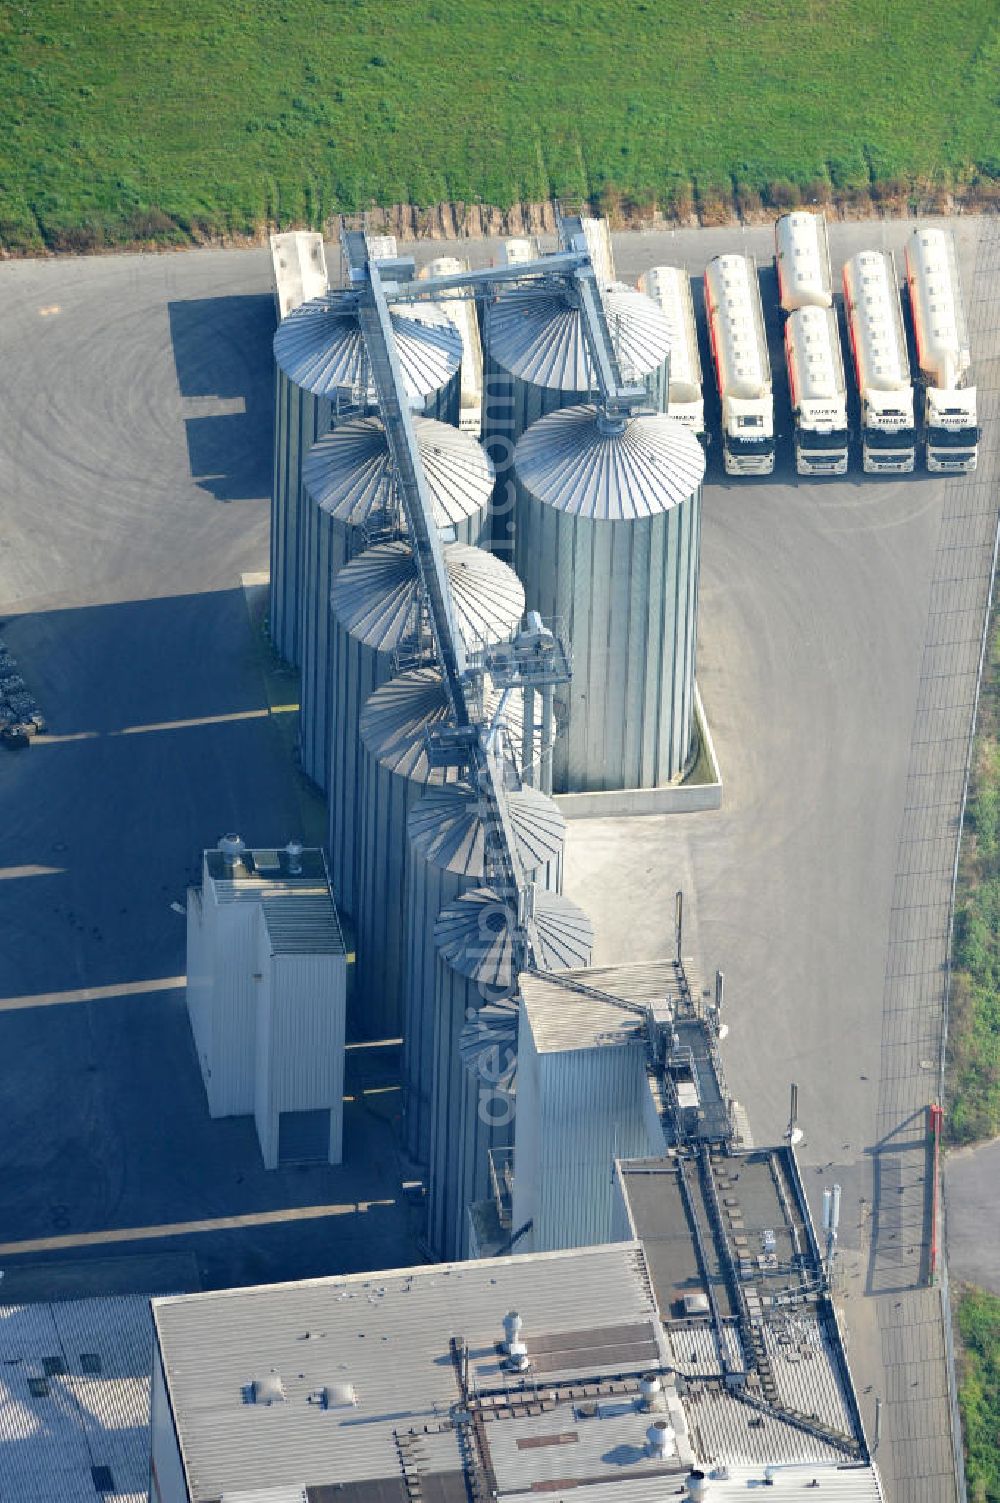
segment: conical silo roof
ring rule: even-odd
[[[339,622],[357,640],[381,652],[393,651],[414,628],[420,592],[419,578],[411,547],[403,539],[373,546],[348,563],[337,577],[331,593],[331,607]],[[444,545],[444,560],[450,584],[456,624],[467,646],[504,641],[517,629],[525,609],[524,588],[510,566],[480,548],[457,543]]]
[[[333,291],[303,304],[281,322],[274,337],[274,356],[279,367],[290,380],[316,397],[331,397],[357,390],[368,375],[365,348],[356,312],[345,305],[344,295]],[[411,402],[418,406],[448,383],[459,367],[462,355],[462,338],[443,311],[431,303],[389,309],[405,386]]]
[[[487,329],[489,354],[501,367],[525,382],[560,390],[586,392],[595,388],[596,380],[586,342],[581,311],[569,292],[539,284],[517,286],[500,296],[489,312]],[[670,354],[672,330],[664,314],[651,298],[621,283],[610,283],[604,290],[604,303],[610,332],[623,373],[628,379],[641,380],[662,367]]]
[[[597,521],[635,521],[667,512],[692,496],[705,477],[705,453],[690,430],[678,421],[661,414],[644,414],[628,418],[619,432],[602,421],[596,407],[588,404],[561,409],[538,420],[522,435],[515,449],[514,466],[520,484],[535,498],[558,511]]]
[[[407,829],[411,847],[428,863],[453,874],[481,879],[485,863],[485,831],[482,802],[468,782],[429,788],[409,814]],[[528,873],[533,873],[560,855],[565,839],[565,819],[552,799],[534,789],[524,789],[508,793],[507,809],[522,864]]]
[[[303,465],[303,483],[318,506],[339,521],[350,526],[362,525],[372,513],[386,506],[391,501],[391,461],[383,424],[377,415],[343,422],[312,447]],[[437,419],[415,416],[413,422],[417,444],[438,527],[454,526],[485,511],[495,482],[494,468],[484,449],[473,436]]]
[[[484,1003],[461,1030],[459,1049],[464,1069],[509,1094],[516,1093],[519,1007],[516,998],[510,997]]]
[[[515,916],[510,904],[496,890],[480,887],[463,895],[443,910],[435,927],[435,942],[442,958],[458,973],[500,994],[512,990],[516,982],[513,936]],[[588,916],[574,903],[562,895],[535,888],[534,895],[534,921],[539,947],[534,966],[546,970],[589,965],[595,932]]]

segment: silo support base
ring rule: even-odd
[[[555,796],[555,803],[567,819],[577,819],[700,812],[718,809],[722,805],[723,785],[721,772],[699,689],[695,685],[695,718],[698,749],[690,772],[684,781],[659,787],[559,794]]]

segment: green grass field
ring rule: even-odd
[[[959,1394],[966,1455],[966,1476],[970,1503],[1000,1503],[1000,1298],[978,1289],[969,1289],[962,1294],[958,1307],[958,1326],[962,1345]]]
[[[266,223],[319,223],[334,211],[395,202],[482,201],[499,207],[558,194],[684,205],[734,191],[780,202],[793,183],[814,194],[913,180],[936,183],[1000,177],[996,121],[1000,23],[992,0],[954,0],[937,8],[915,0],[406,0],[19,0],[0,6],[0,242],[21,249],[42,244],[70,248],[131,239],[252,232]]]

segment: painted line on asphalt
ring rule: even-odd
[[[0,1012],[113,999],[135,995],[177,990],[185,988],[187,980],[186,975],[120,982],[113,985],[8,997],[0,997]]]
[[[112,1228],[101,1231],[36,1238],[0,1244],[0,1256],[11,1256],[185,1236],[190,1235],[331,1218],[365,1212],[374,1207],[392,1206],[397,1202],[390,1198],[326,1205],[314,1205],[130,1228]]]

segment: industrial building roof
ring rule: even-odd
[[[322,850],[317,848],[294,849],[242,848],[228,856],[222,849],[216,848],[204,852],[204,867],[217,903],[258,902],[273,955],[347,953]]]
[[[520,979],[520,990],[536,1047],[541,1052],[584,1048],[646,1038],[644,1008],[648,1005],[667,1005],[678,1002],[683,994],[676,965],[673,959],[562,971],[557,973],[523,972]]]
[[[514,462],[517,479],[523,488],[551,509],[596,521],[638,521],[667,512],[690,498],[700,487],[705,471],[705,453],[690,430],[678,420],[657,413],[629,417],[621,431],[607,431],[595,406],[581,405],[558,410],[540,419],[524,432],[516,445]]]
[[[670,1351],[669,1364],[679,1376],[691,1425],[697,1430],[702,1460],[748,1467],[773,1463],[831,1464],[867,1461],[865,1438],[836,1316],[828,1293],[793,1154],[788,1149],[760,1149],[728,1154],[705,1148],[672,1153],[663,1159],[620,1164],[618,1171],[632,1230],[642,1241],[652,1288]]]
[[[137,1296],[0,1307],[0,1498],[23,1503],[90,1503],[100,1493],[112,1503],[146,1503],[149,1479],[149,1395],[152,1354],[152,1329],[147,1298]]]
[[[556,1405],[532,1383],[527,1390],[502,1367],[503,1314],[517,1308],[538,1379],[545,1390],[582,1380],[596,1392],[627,1369],[635,1373],[660,1361],[660,1342],[642,1251],[633,1243],[563,1253],[416,1268],[153,1301],[153,1312],[191,1497],[201,1503],[250,1489],[299,1485],[318,1503],[333,1485],[341,1503],[377,1503],[379,1491],[350,1485],[381,1480],[392,1503],[408,1470],[421,1474],[423,1497],[464,1498],[461,1367],[452,1338],[464,1338],[468,1351],[468,1392],[481,1395],[488,1455],[502,1494],[554,1475],[580,1474],[613,1479],[622,1471],[615,1444],[639,1448],[634,1400],[608,1404],[613,1411],[574,1455],[541,1438],[576,1428],[572,1399]],[[663,1472],[639,1455],[634,1469]],[[459,1491],[449,1491],[448,1478],[458,1475]]]
[[[261,912],[269,941],[272,955],[319,954],[346,955],[346,948],[337,913],[330,891],[319,893],[302,893],[289,900],[288,896],[264,899],[261,904]]]

